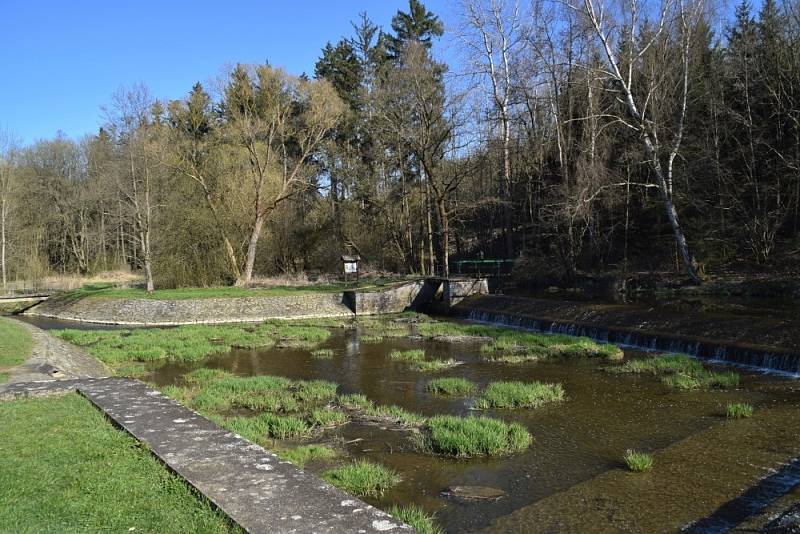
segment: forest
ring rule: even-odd
[[[698,284],[711,274],[731,272],[794,272],[800,251],[800,4],[767,0],[755,10],[746,1],[731,9],[702,0],[559,0],[463,0],[451,28],[418,0],[410,0],[383,29],[363,13],[353,15],[352,33],[322,48],[313,73],[287,73],[277,57],[262,65],[236,64],[218,79],[189,87],[181,100],[159,100],[143,84],[119,89],[104,108],[105,124],[93,135],[75,140],[60,134],[22,147],[8,131],[0,138],[0,261],[3,283],[61,273],[89,274],[118,268],[143,272],[148,288],[252,283],[255,277],[299,272],[339,272],[341,254],[359,254],[370,270],[410,274],[448,276],[459,259],[512,259],[527,278],[571,278],[582,272],[668,272]],[[448,63],[436,52],[446,45]]]

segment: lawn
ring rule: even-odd
[[[123,299],[181,300],[190,299],[289,296],[307,293],[340,293],[346,290],[375,291],[388,288],[400,282],[396,279],[377,279],[362,282],[358,285],[340,282],[323,284],[312,284],[300,286],[277,286],[262,288],[252,288],[232,286],[226,286],[199,288],[157,289],[150,293],[141,288],[117,288],[110,284],[87,284],[80,288],[59,295],[58,299],[68,301],[89,298]]]
[[[30,356],[33,345],[33,339],[30,331],[12,320],[4,318],[0,318],[0,383],[7,381],[9,376],[6,370],[22,363]]]
[[[165,469],[148,451],[129,435],[117,430],[86,400],[75,393],[63,397],[1,402],[0,407],[0,456],[4,460],[0,472],[0,524],[6,532],[240,532],[228,518],[191,490],[185,482]]]

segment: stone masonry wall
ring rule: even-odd
[[[266,297],[212,298],[173,300],[88,298],[75,301],[48,300],[26,312],[28,315],[95,323],[139,326],[148,325],[213,324],[243,322],[257,322],[269,319],[327,317],[352,317],[352,312],[342,301],[342,295],[338,293],[309,293],[301,295]]]

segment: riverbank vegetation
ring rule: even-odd
[[[324,46],[310,78],[292,75],[279,68],[280,56],[262,65],[231,65],[212,92],[197,82],[182,97],[158,100],[142,85],[113,94],[103,127],[80,141],[60,135],[24,147],[2,146],[3,202],[15,216],[0,220],[11,246],[1,269],[9,278],[37,279],[53,272],[87,273],[119,267],[144,271],[150,287],[250,283],[256,275],[310,270],[339,272],[341,251],[351,249],[392,272],[448,275],[451,259],[520,258],[514,269],[518,281],[542,284],[572,279],[580,269],[678,271],[696,281],[733,263],[766,266],[795,265],[800,198],[797,151],[800,68],[790,52],[798,47],[800,23],[789,5],[765,1],[757,13],[745,2],[734,11],[675,2],[660,10],[640,0],[634,10],[650,16],[629,18],[629,10],[603,11],[594,0],[576,7],[553,1],[535,7],[474,0],[437,15],[415,0],[383,29],[365,15],[355,21],[352,33]],[[463,52],[444,62],[435,45],[441,42]],[[294,121],[287,131],[270,128],[288,115]],[[620,58],[612,50],[620,42],[634,43]],[[446,35],[442,15],[458,30]],[[472,83],[446,83],[466,73]],[[657,28],[651,40],[634,38]],[[707,13],[723,13],[721,22]]]
[[[480,395],[476,404],[477,409],[508,408],[535,408],[549,403],[562,401],[566,397],[562,384],[548,384],[537,382],[528,383],[517,381],[511,382],[491,382]]]
[[[435,523],[435,517],[431,514],[426,513],[423,509],[417,506],[409,506],[401,507],[396,505],[389,508],[389,513],[393,516],[411,527],[420,534],[443,534],[443,530]]]
[[[474,393],[476,389],[475,383],[463,378],[452,377],[430,380],[427,384],[426,389],[438,395],[453,396],[468,396]]]
[[[221,325],[194,325],[169,328],[149,328],[102,330],[52,330],[53,335],[81,347],[94,356],[113,367],[122,366],[130,362],[175,361],[194,361],[203,359],[212,354],[228,352],[235,348],[266,348],[274,345],[311,347],[325,341],[331,334],[329,329],[313,326],[301,325],[283,321],[273,321],[255,325],[243,324]]]
[[[167,470],[148,450],[127,434],[118,430],[88,401],[75,393],[60,397],[0,402],[0,455],[4,459],[0,475],[0,524],[16,532],[46,532],[56,530],[64,532],[108,531],[127,532],[133,529],[143,532],[241,532],[226,516],[197,494],[181,479]]]
[[[422,450],[430,453],[463,458],[468,457],[502,455],[521,451],[528,448],[532,440],[530,433],[520,425],[486,417],[461,417],[442,415],[428,419],[418,440],[418,445]]]
[[[7,370],[21,364],[30,357],[33,347],[33,338],[31,332],[22,325],[12,320],[4,318],[0,318],[0,383],[6,382],[10,376]]]
[[[638,451],[629,449],[624,456],[623,459],[629,470],[633,472],[642,472],[649,471],[652,467],[654,462],[652,456],[648,453]]]
[[[609,371],[616,373],[645,373],[661,376],[662,383],[676,389],[683,390],[706,389],[711,388],[726,389],[738,387],[740,380],[740,375],[734,371],[720,372],[707,371],[701,361],[682,354],[670,354],[651,358],[631,360],[618,367],[609,368]]]
[[[748,418],[753,415],[753,406],[747,403],[728,403],[726,406],[726,417],[730,419]]]
[[[360,497],[380,497],[388,490],[400,482],[400,477],[396,472],[381,465],[365,460],[361,460],[331,469],[322,473],[321,477],[332,484],[347,492]]]

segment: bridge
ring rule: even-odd
[[[489,294],[488,279],[476,277],[428,277],[402,283],[390,288],[374,291],[353,290],[344,292],[342,301],[355,315],[365,315],[385,313],[397,313],[408,310],[426,310],[442,313],[446,313],[451,307],[472,294]]]

